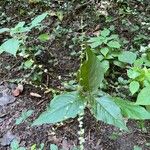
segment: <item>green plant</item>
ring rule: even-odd
[[[10,145],[11,150],[26,150],[26,148],[25,147],[21,147],[20,148],[19,143],[15,138],[11,143],[11,147]],[[43,143],[39,145],[37,149],[37,144],[33,144],[31,147],[31,150],[43,150],[44,148],[44,144]],[[51,150],[51,149],[50,148],[50,150]]]
[[[45,123],[55,123],[63,121],[70,118],[74,118],[78,115],[85,112],[84,111],[85,107],[89,108],[91,112],[95,117],[98,120],[104,121],[106,123],[114,125],[122,129],[127,130],[128,130],[126,126],[124,121],[123,116],[128,118],[137,119],[150,119],[150,113],[145,110],[142,106],[138,105],[135,104],[137,103],[127,101],[120,98],[113,97],[107,94],[108,93],[101,94],[99,88],[104,78],[104,75],[105,71],[101,62],[91,48],[87,47],[85,48],[86,54],[86,59],[81,65],[78,74],[78,82],[79,84],[76,90],[76,91],[71,92],[67,92],[63,94],[54,97],[47,108],[47,110],[40,115],[33,123],[32,126],[37,125],[41,125]]]
[[[16,120],[16,125],[18,125],[24,121],[30,116],[32,115],[33,111],[34,110],[27,110],[29,111],[24,111],[22,112],[20,117]]]
[[[51,144],[50,146],[50,150],[58,150],[58,146],[54,144]]]
[[[40,145],[37,149],[37,144],[35,144],[31,146],[31,150],[44,150],[44,143],[40,144]]]
[[[11,150],[26,150],[26,148],[25,147],[21,147],[20,148],[19,143],[15,138],[11,143],[11,147],[10,145]]]
[[[136,147],[135,145],[133,150],[142,150],[142,148],[136,145]]]
[[[24,21],[20,22],[13,28],[4,28],[0,29],[0,34],[6,32],[8,32],[12,38],[5,41],[0,47],[0,54],[4,52],[7,52],[15,56],[16,56],[16,55],[19,50],[20,46],[24,45],[25,47],[25,43],[28,36],[27,37],[27,33],[29,33],[33,28],[38,27],[42,24],[40,24],[44,18],[48,15],[48,13],[44,13],[40,15],[35,18],[27,25],[26,26]],[[21,51],[21,55],[26,55],[24,51],[23,47]]]
[[[120,67],[120,63],[117,59],[117,58],[121,52],[121,47],[119,38],[117,34],[113,34],[110,32],[114,31],[110,28],[111,29],[104,28],[97,37],[93,37],[88,40],[88,44],[93,50],[96,54],[99,59],[102,63],[104,70],[105,68],[105,73],[109,68],[110,64],[114,64],[118,66],[119,65]]]
[[[42,75],[44,71],[45,70],[41,67],[43,66],[37,63],[36,57],[39,57],[42,52],[43,48],[42,46],[29,46],[27,47],[28,42],[30,38],[32,37],[28,36],[29,32],[33,30],[34,28],[38,28],[40,31],[43,27],[41,23],[46,17],[48,14],[49,13],[44,13],[40,15],[39,15],[32,20],[31,23],[27,24],[23,21],[18,23],[14,28],[4,28],[0,29],[0,33],[8,32],[12,38],[10,39],[5,40],[5,41],[0,47],[0,54],[4,52],[10,53],[11,54],[16,57],[21,56],[23,59],[22,63],[19,68],[21,71],[21,69],[25,69],[27,70],[32,68],[32,69],[29,73],[25,75],[25,79],[29,78],[30,77],[33,82],[37,82],[41,81]],[[42,42],[44,42],[50,39],[49,35],[45,33],[46,34],[42,34],[37,38]]]

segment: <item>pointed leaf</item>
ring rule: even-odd
[[[118,57],[119,61],[126,63],[133,64],[135,62],[137,55],[135,53],[127,51],[125,51],[121,53]]]
[[[124,122],[122,117],[120,108],[115,104],[111,97],[105,96],[101,97],[96,99],[96,104],[92,111],[93,111],[94,114],[97,119],[105,122],[106,123],[110,124],[125,130],[128,130]]]
[[[73,118],[77,116],[77,114],[79,114],[83,111],[85,107],[84,100],[77,92],[72,92],[64,94],[54,97],[51,102],[50,105],[46,111],[44,112],[34,121],[33,126],[36,125],[41,125],[47,123],[55,123],[60,122],[69,118]]]
[[[11,146],[11,150],[15,150],[19,148],[19,143],[15,138],[11,143],[10,148]]]
[[[108,55],[109,49],[106,47],[105,47],[100,50],[102,54],[106,57],[107,53]]]
[[[145,108],[141,106],[135,105],[135,103],[125,100],[124,100],[120,98],[114,98],[115,103],[119,106],[123,115],[124,116],[131,119],[142,119],[140,120],[150,119],[150,112],[148,112]]]
[[[39,15],[35,18],[32,20],[31,24],[31,28],[32,28],[40,24],[45,18],[48,14],[49,13],[44,13],[40,15]]]
[[[109,40],[118,40],[118,35],[116,34],[112,34],[112,35],[106,38]]]
[[[138,72],[134,70],[130,70],[132,69],[128,70],[127,69],[127,74],[129,78],[134,79],[140,76],[141,74]]]
[[[132,81],[129,86],[130,92],[131,90],[132,95],[136,93],[139,89],[140,85],[139,82],[135,81]]]
[[[27,110],[29,111],[24,111],[22,112],[20,117],[18,118],[17,119],[15,124],[18,125],[24,121],[30,116],[32,115],[33,111],[34,110]]]
[[[91,49],[87,49],[86,51],[87,53],[87,57],[86,61],[82,64],[80,68],[79,75],[80,85],[83,86],[84,90],[87,91],[87,90],[89,91],[93,91],[97,90],[104,77],[104,70],[102,65],[100,61]]]
[[[92,47],[90,48],[95,48],[99,46],[103,43],[104,39],[102,36],[97,36],[99,37],[94,37],[89,39],[88,42],[91,44],[88,44]]]
[[[54,144],[51,144],[50,146],[50,150],[58,150],[58,146]]]
[[[25,21],[21,21],[23,22],[19,22],[15,27],[15,29],[23,27],[25,25]]]
[[[118,41],[111,41],[107,43],[108,46],[112,48],[120,48],[121,46]]]
[[[106,73],[110,66],[109,65],[109,61],[105,60],[104,60],[100,63],[102,63],[102,66],[104,70],[104,73]]]
[[[110,30],[109,30],[105,28],[105,29],[101,31],[101,35],[104,37],[106,37],[110,34]]]
[[[138,105],[150,105],[150,96],[149,98],[150,92],[150,86],[146,86],[148,87],[143,88],[138,95],[136,103]]]
[[[44,42],[50,39],[50,37],[46,32],[45,34],[41,34],[38,38],[40,41]]]
[[[34,62],[32,59],[30,59],[24,62],[25,69],[26,68],[28,69],[31,68]]]
[[[11,30],[8,28],[1,28],[0,30],[0,34],[4,32],[7,32]]]
[[[0,54],[4,52],[7,52],[15,56],[16,56],[16,54],[18,50],[20,45],[20,41],[17,40],[13,38],[11,39],[10,39],[3,43],[0,47]]]

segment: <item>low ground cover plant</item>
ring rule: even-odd
[[[82,120],[87,108],[95,118],[108,124],[113,125],[125,131],[130,131],[126,125],[126,119],[145,120],[150,118],[150,102],[149,98],[150,92],[150,70],[148,67],[150,66],[149,49],[149,45],[141,49],[140,53],[133,51],[126,51],[122,49],[123,42],[120,40],[119,35],[115,34],[112,28],[105,28],[99,32],[100,34],[94,37],[88,37],[88,40],[84,40],[82,44],[82,53],[83,57],[82,57],[79,69],[77,73],[75,85],[73,89],[69,92],[67,91],[59,95],[55,95],[48,105],[46,110],[41,114],[39,116],[31,125],[34,126],[45,124],[55,124],[59,122],[66,121],[67,119],[74,118],[78,116]],[[33,66],[34,62],[30,54],[26,49],[26,45],[27,35],[32,29],[41,25],[41,21],[44,20],[48,13],[44,13],[38,16],[34,19],[27,26],[24,22],[20,22],[13,28],[4,28],[0,29],[0,33],[8,32],[12,38],[5,41],[0,47],[0,54],[6,52],[11,54],[16,57],[21,56],[27,56],[27,59],[23,63],[27,68],[31,68]],[[116,93],[116,96],[112,95],[107,91],[107,87],[109,83],[108,78],[112,76],[112,66],[116,66],[119,71],[125,70],[126,74],[126,79],[122,78],[122,82],[125,81],[130,98],[121,98],[120,93]],[[49,38],[47,34],[43,34],[38,38],[45,41]],[[26,118],[26,115],[22,120],[18,122],[21,122]],[[79,144],[83,145],[83,141]],[[18,148],[20,146],[17,144]]]

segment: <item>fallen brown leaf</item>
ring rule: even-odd
[[[35,93],[31,92],[30,95],[31,96],[41,98],[42,96],[37,93]]]
[[[16,97],[20,95],[23,91],[23,85],[19,84],[18,85],[15,89],[12,90],[12,95]]]

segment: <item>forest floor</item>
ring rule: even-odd
[[[12,27],[20,21],[30,22],[30,19],[46,11],[57,12],[61,12],[60,16],[52,15],[43,22],[46,27],[41,31],[33,30],[29,35],[30,42],[27,44],[37,49],[42,49],[43,51],[41,55],[37,59],[37,63],[49,71],[49,75],[43,75],[41,80],[42,84],[56,91],[64,91],[65,89],[62,83],[75,79],[74,73],[76,73],[79,67],[80,58],[78,53],[81,48],[78,40],[84,32],[84,35],[91,36],[99,30],[109,27],[113,25],[120,37],[124,38],[129,41],[128,47],[134,45],[138,47],[133,41],[134,37],[141,31],[135,29],[141,19],[148,18],[148,2],[143,4],[142,2],[131,1],[122,3],[117,3],[113,2],[108,5],[108,3],[102,10],[102,6],[101,2],[91,1],[93,2],[87,1],[45,1],[37,3],[30,3],[26,1],[5,0],[5,1],[0,0],[0,28],[5,27]],[[50,124],[43,125],[41,126],[31,127],[31,123],[38,117],[41,112],[43,112],[49,103],[53,96],[53,92],[46,93],[44,88],[34,86],[36,83],[24,83],[23,86],[24,87],[23,92],[12,102],[6,106],[0,109],[0,150],[10,150],[10,145],[9,138],[15,137],[20,143],[19,145],[29,149],[34,144],[41,145],[39,144],[44,143],[44,149],[49,150],[50,144],[56,144],[59,148],[63,148],[65,150],[70,150],[79,144],[78,135],[77,133],[79,128],[77,118],[67,121],[62,125],[54,126]],[[85,145],[84,143],[85,150],[134,150],[134,146],[138,146],[145,150],[150,149],[150,122],[148,121],[143,122],[128,120],[127,125],[130,130],[130,132],[123,131],[99,121],[97,122],[87,109],[86,114],[83,121],[84,122],[85,136]],[[26,70],[20,69],[22,58],[15,58],[8,54],[0,54],[0,94],[4,91],[11,91],[17,81],[23,80],[25,75],[33,69]],[[28,110],[34,110],[34,113],[22,123],[18,125],[15,124],[16,119],[20,116],[22,112]],[[54,34],[54,38],[45,43],[41,43],[36,39],[40,33],[45,33]],[[4,34],[0,34],[0,44],[9,35]],[[34,97],[30,95],[31,92],[40,94],[43,97]],[[8,142],[4,141],[4,137],[9,133]],[[132,13],[135,9],[139,11],[137,14]],[[144,17],[138,15],[145,11]],[[130,7],[131,11],[127,11],[128,7]],[[124,13],[120,14],[121,8]],[[126,25],[122,23],[126,21]],[[49,50],[49,54],[45,53]],[[50,63],[47,62],[51,59]],[[95,15],[99,13],[101,15]],[[111,17],[106,17],[105,15],[109,16]],[[9,81],[15,81],[13,83]],[[36,85],[40,85],[37,82]]]

